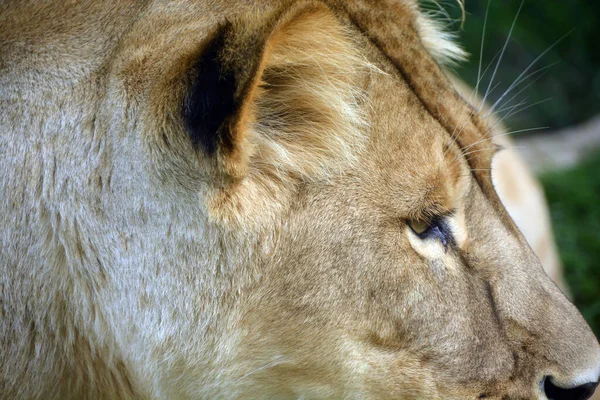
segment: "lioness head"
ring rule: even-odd
[[[498,199],[489,174],[494,153],[485,121],[456,93],[435,60],[457,52],[420,13],[414,0],[283,1],[217,1],[120,4],[35,2],[2,5],[0,28],[1,207],[0,390],[3,398],[216,398],[587,399],[592,393],[600,372],[600,346],[577,310],[551,282]]]

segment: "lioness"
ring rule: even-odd
[[[233,1],[58,2],[37,0],[3,2],[0,6],[0,144],[1,186],[0,397],[4,399],[178,398],[587,399],[595,389],[600,371],[600,346],[577,310],[551,282],[498,199],[489,173],[494,152],[485,120],[456,93],[437,63],[458,52],[419,11],[415,0]]]

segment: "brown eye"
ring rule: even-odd
[[[441,216],[430,221],[409,221],[408,224],[414,233],[422,240],[433,239],[439,240],[445,248],[454,241],[451,231]]]
[[[409,221],[408,224],[411,229],[418,235],[422,234],[428,230],[430,226],[428,222],[422,221]]]

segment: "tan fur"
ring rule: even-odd
[[[273,398],[542,399],[540,382],[547,375],[563,388],[594,381],[600,370],[600,346],[576,309],[550,281],[499,200],[492,184],[488,126],[457,94],[434,58],[436,41],[423,30],[422,14],[412,0],[268,1],[245,2],[224,0],[122,3],[5,2],[0,5],[0,289],[0,397],[13,399],[152,398]],[[224,46],[218,58],[240,81],[242,106],[228,116],[215,155],[193,147],[182,119],[182,108],[196,65],[220,30],[224,29]],[[418,238],[409,225],[442,217],[452,232],[452,243],[445,249],[439,240]],[[460,152],[467,146],[480,151],[467,159]]]
[[[493,164],[495,185],[505,206],[517,225],[540,260],[546,272],[565,294],[570,294],[569,289],[564,279],[562,267],[554,239],[549,212],[541,185],[530,172],[516,150],[509,148],[514,147],[514,142],[507,139],[498,137],[496,141],[506,149],[501,151],[496,157]]]
[[[564,279],[562,267],[554,239],[551,224],[550,215],[541,184],[535,178],[523,160],[510,137],[506,135],[506,130],[502,123],[492,113],[488,118],[488,125],[492,127],[493,145],[499,145],[501,150],[494,158],[492,166],[492,173],[495,187],[504,205],[536,255],[540,260],[545,271],[565,294],[570,294],[569,289]],[[454,85],[459,93],[475,107],[482,106],[482,99],[462,82],[455,77],[451,77]],[[482,113],[489,114],[487,107],[484,103]]]

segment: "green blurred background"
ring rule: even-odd
[[[541,102],[505,119],[509,130],[518,130],[542,127],[547,129],[525,133],[521,135],[551,135],[552,131],[580,124],[600,113],[600,1],[579,0],[563,1],[525,0],[492,86],[499,82],[499,86],[488,95],[488,103],[493,104],[524,70],[541,54],[549,50],[528,72],[542,70],[520,85],[513,93],[537,79],[507,107],[523,101],[528,105]],[[575,302],[600,338],[600,152],[596,150],[578,165],[565,170],[544,171],[540,176],[550,205],[556,239],[564,266],[566,280],[571,288]],[[427,9],[439,13],[438,18],[445,19],[452,25],[451,30],[457,33],[459,41],[471,55],[469,61],[454,68],[455,72],[474,87],[477,80],[481,39],[488,0],[466,0],[466,19],[461,28],[461,11],[455,0],[425,3]],[[521,0],[492,0],[490,4],[483,53],[483,70],[503,47],[520,4]],[[480,84],[480,92],[485,92],[495,65],[493,63]]]

